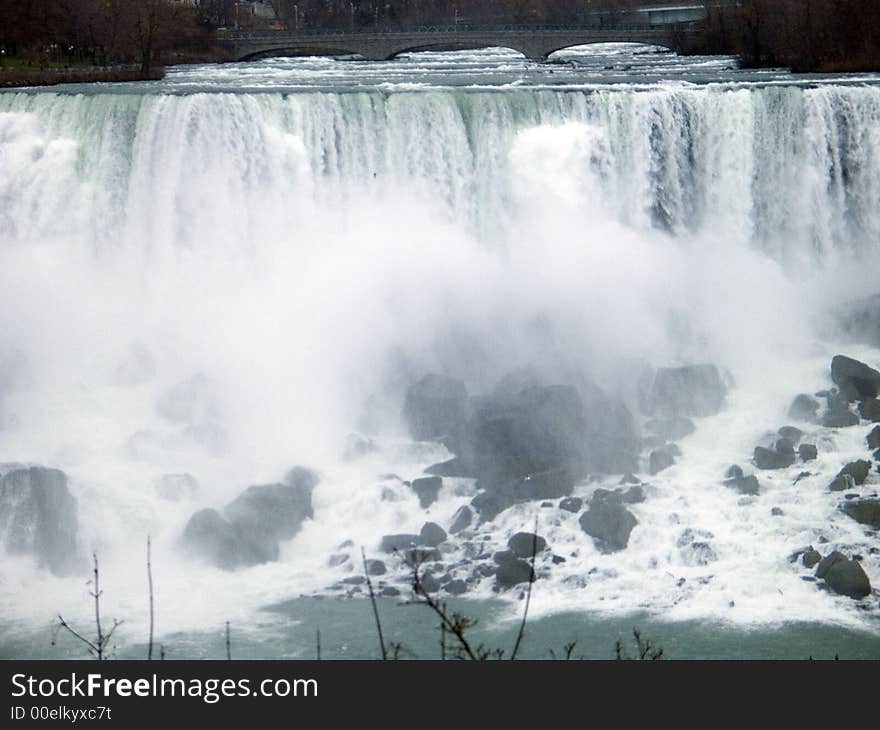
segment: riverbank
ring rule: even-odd
[[[165,75],[165,68],[157,67],[144,72],[141,68],[123,67],[79,67],[69,68],[35,69],[18,67],[13,69],[0,69],[0,88],[9,88],[43,86],[78,83],[148,81],[161,80]]]

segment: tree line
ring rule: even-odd
[[[105,66],[119,64],[138,64],[143,72],[160,63],[221,60],[224,54],[213,42],[215,30],[265,26],[289,29],[404,29],[428,25],[568,24],[633,22],[635,9],[661,0],[267,0],[254,12],[257,4],[240,0],[0,0],[0,58],[14,57],[42,67],[52,64]],[[790,66],[798,70],[870,70],[880,68],[880,0],[704,0],[708,26],[706,53],[736,53],[747,66]]]

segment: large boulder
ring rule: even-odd
[[[840,471],[838,476],[845,475],[850,475],[856,485],[862,485],[866,480],[870,472],[871,466],[871,462],[864,460],[859,460],[846,464]]]
[[[880,425],[873,427],[871,432],[867,435],[866,439],[869,449],[873,450],[880,449]]]
[[[304,521],[313,516],[311,493],[319,478],[315,473],[303,467],[295,467],[286,476],[284,482],[249,487],[220,512],[212,509],[201,510],[191,517],[183,533],[183,544],[194,554],[227,571],[277,560],[280,551],[279,542],[294,537],[299,531]]]
[[[806,394],[798,394],[795,398],[790,407],[788,413],[788,417],[794,420],[812,422],[816,420],[820,404],[816,399]]]
[[[452,534],[456,534],[466,529],[471,525],[473,518],[473,511],[466,504],[458,509],[453,516],[449,531]]]
[[[530,558],[534,552],[536,554],[544,550],[547,544],[545,538],[528,532],[518,532],[511,537],[508,541],[508,546],[513,554],[520,558]]]
[[[832,358],[831,367],[831,376],[834,383],[838,385],[843,396],[850,402],[870,398],[876,398],[880,392],[880,372],[857,360],[843,355],[837,355]]]
[[[876,423],[880,421],[880,399],[876,398],[868,398],[861,401],[858,407],[859,415],[865,420]]]
[[[801,460],[805,462],[817,459],[818,455],[818,450],[815,444],[802,443],[798,447],[798,454]]]
[[[789,451],[786,447],[781,449],[777,448],[771,449],[759,446],[754,448],[754,462],[756,467],[763,470],[772,470],[786,468],[795,463],[795,456],[793,450]],[[778,446],[782,445],[777,443]]]
[[[433,522],[426,522],[421,529],[419,537],[419,544],[431,547],[435,547],[447,540],[447,532],[439,525]]]
[[[386,535],[382,537],[380,545],[380,550],[387,553],[408,550],[419,543],[420,539],[420,535],[404,533],[406,534],[396,534]]]
[[[77,551],[78,514],[77,503],[69,490],[67,475],[59,470],[40,466],[0,465],[0,537],[7,552],[12,555],[33,555],[39,563],[57,575],[69,575],[77,572],[85,565]]]
[[[191,554],[208,561],[217,567],[227,570],[232,570],[278,560],[279,548],[277,542],[262,539],[261,535],[246,532],[228,521],[215,509],[203,509],[192,515],[184,530],[182,541]]]
[[[661,368],[656,371],[642,398],[642,410],[647,415],[656,415],[661,417],[708,416],[718,413],[722,408],[727,391],[727,387],[717,367],[711,364],[695,364],[679,367]]]
[[[649,456],[649,474],[655,475],[675,464],[675,457],[672,450],[668,448],[660,448],[651,452]]]
[[[529,582],[533,582],[535,579],[530,563],[514,557],[499,564],[495,572],[495,577],[496,583],[499,588],[510,588],[521,583]]]
[[[851,500],[844,503],[842,507],[844,513],[861,524],[865,524],[875,529],[880,530],[880,499],[863,499],[859,500]]]
[[[863,598],[871,593],[871,586],[868,578],[858,561],[849,559],[839,551],[835,551],[820,561],[816,570],[816,576],[824,580],[826,585],[836,593],[856,599]]]
[[[604,495],[598,498],[594,495],[587,511],[582,514],[579,521],[582,530],[593,538],[598,549],[603,552],[615,552],[626,548],[631,532],[639,522],[632,513],[624,507],[619,497],[615,498]]]
[[[733,477],[723,480],[723,484],[728,487],[736,490],[741,494],[754,496],[759,494],[760,490],[759,482],[756,476],[752,475]]]
[[[437,499],[439,491],[442,486],[442,478],[438,476],[430,476],[412,480],[411,487],[416,494],[419,500],[420,506],[425,509],[431,506]]]
[[[844,428],[857,425],[860,421],[859,415],[851,411],[849,406],[849,402],[844,395],[837,393],[828,394],[827,401],[827,408],[822,417],[821,422],[823,426],[830,428]]]
[[[465,384],[460,380],[437,374],[429,374],[408,388],[406,393],[403,411],[403,416],[413,437],[422,440],[439,440],[448,439],[455,442],[463,432],[469,416],[469,399]]]

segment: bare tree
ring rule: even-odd
[[[106,658],[108,647],[115,631],[124,622],[114,619],[110,630],[104,633],[101,621],[100,600],[102,593],[99,581],[99,566],[96,552],[93,556],[93,577],[90,582],[92,589],[88,594],[94,599],[96,635],[94,639],[87,638],[70,626],[59,613],[58,618],[58,623],[52,639],[52,646],[56,643],[58,631],[63,629],[85,645],[90,655],[99,661]]]

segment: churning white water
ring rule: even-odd
[[[560,379],[579,373],[630,400],[642,366],[711,361],[732,372],[736,383],[721,414],[700,420],[675,466],[652,478],[627,550],[601,555],[569,513],[539,509],[539,531],[566,561],[536,585],[533,610],[650,611],[672,618],[712,618],[741,623],[810,620],[876,626],[876,617],[805,582],[787,554],[820,538],[864,555],[863,568],[880,585],[876,537],[837,510],[839,498],[824,488],[843,463],[864,455],[864,428],[811,431],[822,458],[796,486],[788,472],[764,477],[761,496],[745,499],[718,483],[729,463],[746,463],[754,446],[782,424],[794,394],[828,386],[828,362],[842,345],[816,333],[828,307],[875,291],[880,253],[880,87],[873,78],[806,79],[777,74],[738,77],[722,62],[655,54],[647,66],[629,49],[608,49],[539,68],[507,53],[419,54],[387,65],[311,59],[181,70],[154,84],[0,93],[0,461],[34,462],[64,469],[79,502],[82,552],[99,552],[108,613],[126,618],[122,636],[144,633],[143,550],[152,534],[161,632],[191,630],[228,620],[255,625],[260,605],[325,588],[346,573],[326,566],[328,557],[347,538],[375,554],[382,534],[416,531],[427,518],[445,525],[474,491],[469,481],[450,479],[427,514],[409,490],[379,477],[392,471],[409,480],[448,455],[441,445],[410,443],[399,415],[405,386],[427,372],[448,372],[484,393],[505,373],[529,365]],[[222,506],[249,485],[275,481],[294,463],[319,469],[314,519],[282,549],[281,561],[229,574],[188,561],[176,549],[181,529],[196,508]],[[81,579],[51,578],[23,557],[0,559],[0,618],[45,625],[59,609],[75,616],[88,610]],[[483,529],[502,547],[510,533],[531,527],[537,504],[512,507]],[[196,495],[176,503],[158,497],[153,482],[159,474],[187,472],[198,478]],[[707,535],[717,560],[693,565],[675,543],[686,527]],[[381,450],[352,462],[341,457],[351,432],[370,435]],[[194,394],[182,415],[161,407],[168,390],[186,381]],[[851,346],[845,352],[877,365],[879,352]]]

